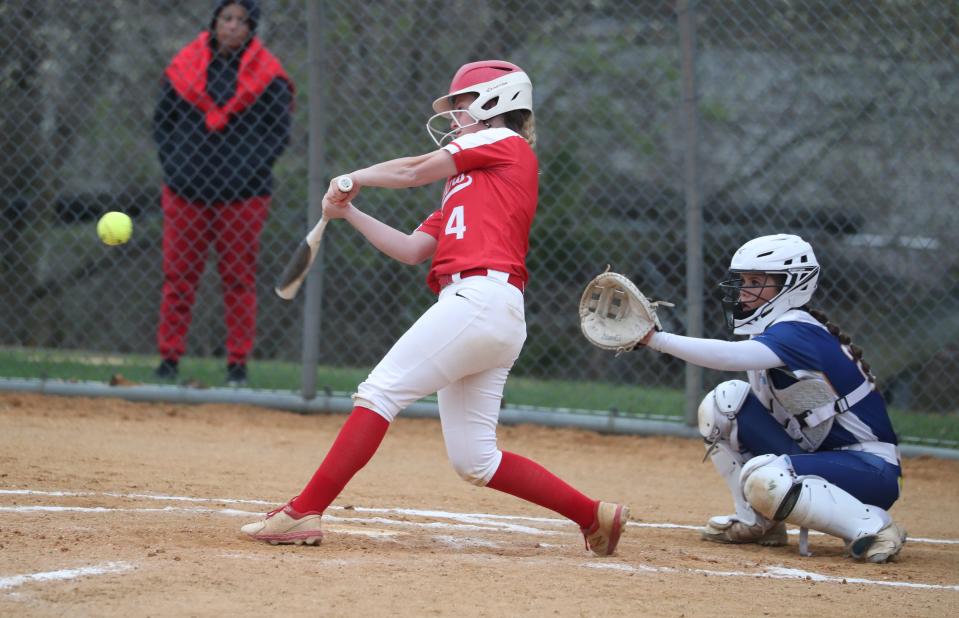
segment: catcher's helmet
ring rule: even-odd
[[[755,238],[742,245],[732,257],[728,278],[719,284],[723,294],[723,304],[727,325],[734,333],[743,335],[758,334],[789,309],[802,307],[808,303],[817,287],[820,266],[809,243],[796,235],[779,234]],[[755,272],[781,276],[782,280],[779,292],[763,305],[751,310],[744,310],[741,302],[740,293],[744,286],[739,274]]]
[[[432,106],[435,113],[426,124],[431,136],[438,145],[442,145],[443,140],[451,136],[454,131],[444,132],[431,127],[431,123],[438,117],[449,117],[453,100],[459,94],[474,93],[478,96],[465,110],[474,120],[474,124],[513,110],[533,110],[532,101],[532,85],[528,76],[519,66],[505,61],[495,60],[484,60],[463,65],[456,73],[451,82],[448,93],[436,99]]]

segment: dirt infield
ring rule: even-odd
[[[341,416],[306,416],[247,407],[216,405],[190,406],[0,393],[0,616],[257,615],[292,612],[329,616],[827,616],[945,616],[959,613],[959,462],[924,458],[906,459],[904,496],[892,511],[911,537],[895,565],[863,565],[844,559],[840,540],[811,535],[812,558],[798,557],[794,535],[788,547],[725,546],[701,542],[694,528],[711,515],[730,511],[728,494],[709,464],[701,464],[702,446],[694,440],[614,436],[527,426],[500,429],[500,447],[534,458],[594,497],[629,502],[633,517],[616,556],[602,560],[587,553],[576,526],[543,509],[460,480],[447,463],[437,421],[398,419],[375,457],[326,513],[327,536],[320,547],[273,547],[240,538],[238,527],[298,491],[315,469],[343,421]]]

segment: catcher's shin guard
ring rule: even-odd
[[[770,520],[757,513],[747,501],[740,480],[740,474],[746,458],[743,454],[734,452],[726,442],[718,442],[711,447],[710,457],[717,470],[724,479],[732,495],[736,512],[732,515],[716,516],[709,519],[703,529],[701,535],[704,540],[721,543],[754,543],[766,546],[782,546],[787,544],[787,532],[784,524]]]
[[[709,447],[711,451],[709,456],[714,466],[726,483],[732,495],[735,510],[735,514],[732,518],[748,526],[752,526],[757,523],[756,513],[745,497],[740,480],[740,474],[746,458],[743,454],[733,451],[727,442],[719,442]]]
[[[751,455],[739,451],[736,417],[750,391],[749,385],[745,381],[734,380],[721,383],[705,396],[698,409],[698,427],[707,445],[706,458],[710,459],[732,494],[735,511],[735,515],[712,517],[703,530],[703,539],[719,542],[732,543],[759,542],[773,527],[771,523],[758,516],[744,496],[740,479],[741,469]],[[780,542],[780,536],[776,530],[775,544],[783,544],[785,540],[784,534]]]
[[[750,460],[744,467],[742,477],[744,495],[755,510],[768,518],[823,532],[843,539],[847,542],[850,553],[854,558],[878,562],[887,560],[899,552],[906,535],[894,524],[886,511],[874,506],[866,505],[844,490],[820,477],[796,475],[787,456],[763,455]]]

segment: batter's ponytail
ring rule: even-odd
[[[503,114],[503,116],[506,127],[521,135],[529,143],[531,147],[535,147],[536,136],[535,131],[535,122],[533,112],[526,110],[513,110]]]

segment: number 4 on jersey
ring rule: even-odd
[[[466,230],[464,214],[464,206],[460,205],[453,208],[447,223],[445,230],[445,235],[450,235],[455,234],[457,240],[462,239]]]

